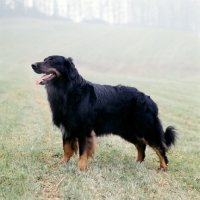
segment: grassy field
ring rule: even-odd
[[[82,24],[76,24],[35,20],[1,19],[0,24],[0,54],[0,67],[1,71],[0,82],[0,199],[110,199],[172,199],[177,200],[200,199],[200,94],[199,67],[198,34],[135,29],[128,27]],[[63,165],[58,164],[63,154],[61,134],[51,123],[51,115],[44,88],[35,84],[35,80],[39,77],[31,69],[30,64],[40,60],[50,54],[59,54],[74,57],[77,67],[83,76],[90,81],[115,85],[120,84],[133,86],[149,95],[157,102],[163,126],[175,125],[179,134],[178,144],[168,152],[169,164],[169,171],[162,173],[156,171],[159,165],[158,158],[151,149],[147,147],[147,156],[144,162],[140,164],[135,162],[136,152],[135,147],[116,136],[112,136],[99,138],[95,157],[89,161],[86,171],[80,172],[77,167],[78,155],[74,156],[69,162]],[[156,42],[156,38],[160,38],[158,43],[150,49],[151,43]],[[140,38],[148,43],[140,46]],[[133,66],[130,69],[130,63],[138,64],[138,68]],[[117,46],[126,48],[125,53],[121,48],[118,52]],[[162,53],[159,48],[166,43]],[[134,48],[135,44],[139,48],[139,52]],[[134,41],[130,43],[133,33]],[[131,48],[134,53],[131,59]],[[186,69],[191,63],[191,69]],[[175,50],[170,50],[173,45]],[[169,51],[171,55],[165,55]],[[65,32],[61,31],[64,26]],[[176,66],[173,72],[169,73]],[[172,42],[170,38],[177,42]]]

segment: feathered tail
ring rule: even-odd
[[[164,134],[165,140],[165,144],[166,144],[168,148],[172,145],[175,145],[177,137],[177,133],[175,132],[175,128],[171,126],[170,126],[166,128],[165,135]]]

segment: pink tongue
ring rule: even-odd
[[[38,79],[37,78],[36,85],[38,85],[44,80],[50,77],[50,75],[43,75],[43,76]]]

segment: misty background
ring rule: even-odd
[[[3,16],[44,17],[50,19],[56,18],[57,19],[64,19],[71,20],[75,22],[94,22],[113,24],[124,24],[136,27],[143,27],[160,28],[176,30],[200,31],[200,0],[150,0],[152,1],[144,0],[94,0],[47,0],[1,0],[0,7],[1,5],[1,15]]]
[[[26,60],[21,58],[24,62],[34,59],[40,59],[51,54],[60,54],[73,57],[76,64],[85,69],[105,73],[110,73],[157,78],[170,78],[199,79],[200,75],[200,4],[199,0],[124,0],[49,0],[0,0],[1,36],[2,43],[0,53],[1,58],[6,60],[9,55],[19,60],[19,56],[16,52],[23,52],[30,53],[30,57]],[[9,43],[13,50],[6,50]]]

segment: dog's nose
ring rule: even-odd
[[[37,67],[37,63],[35,63],[31,65],[33,69],[36,69]]]

